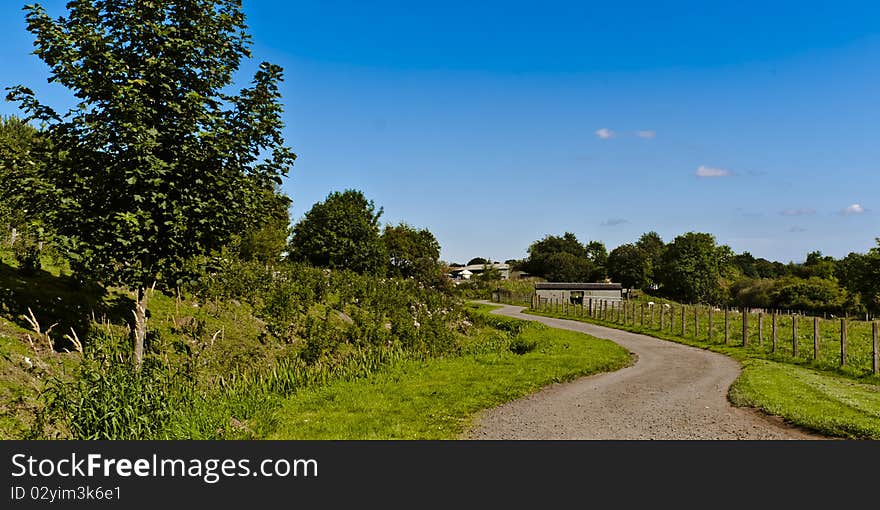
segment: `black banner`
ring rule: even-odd
[[[703,502],[708,506],[741,498],[790,503],[800,500],[813,503],[837,493],[849,503],[861,500],[870,502],[876,490],[875,460],[880,459],[880,443],[840,441],[819,442],[587,441],[437,441],[326,441],[205,442],[193,441],[146,442],[0,441],[5,485],[1,508],[249,508],[279,505],[284,508],[311,507],[332,508],[355,505],[366,508],[380,506],[407,507],[451,505],[462,509],[480,505],[546,508],[576,501],[579,507],[601,504]]]

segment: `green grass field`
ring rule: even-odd
[[[609,310],[608,320],[591,317],[577,307],[568,307],[564,310],[525,310],[530,314],[577,320],[606,326],[720,352],[743,363],[743,373],[731,387],[728,398],[736,405],[751,406],[781,417],[789,422],[826,435],[851,438],[880,439],[880,377],[871,374],[870,365],[871,348],[870,323],[852,321],[847,323],[847,366],[840,367],[839,329],[833,329],[840,321],[820,320],[819,357],[814,360],[813,323],[812,318],[781,316],[777,318],[777,343],[775,351],[772,344],[772,318],[764,316],[763,339],[759,333],[757,315],[751,314],[748,321],[749,346],[742,346],[742,314],[731,311],[728,315],[728,340],[725,344],[724,313],[715,311],[713,315],[712,341],[709,340],[708,308],[697,308],[698,334],[694,334],[694,307],[686,307],[685,335],[681,334],[681,304],[670,307],[677,312],[673,323],[667,310],[661,328],[658,306],[652,322],[650,312],[646,311],[644,326],[641,320],[641,308],[637,302],[633,313],[631,308],[625,322]],[[793,320],[798,320],[798,357],[793,354]]]
[[[880,439],[880,386],[860,383],[851,379],[823,373],[797,366],[764,360],[754,359],[744,362],[743,372],[731,387],[729,394],[730,399],[735,405],[756,407],[768,413],[784,417],[788,422],[833,436],[858,439]]]
[[[501,348],[477,349],[474,354],[423,361],[402,362],[371,378],[336,383],[300,392],[285,401],[276,415],[277,429],[269,436],[274,439],[454,439],[466,431],[476,412],[527,395],[551,383],[568,381],[584,375],[620,369],[631,362],[629,352],[614,343],[579,333],[549,328],[529,322],[517,336],[505,342],[502,331],[485,327],[474,341],[474,346],[506,346]]]

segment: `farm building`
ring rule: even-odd
[[[623,291],[621,283],[581,283],[546,282],[535,284],[535,292],[537,297],[542,303],[565,302],[576,304],[581,304],[590,299],[597,300],[618,301],[623,299]]]
[[[488,266],[499,271],[500,279],[505,280],[509,279],[510,275],[510,264],[492,263],[490,264],[477,264],[455,268],[447,275],[454,280],[470,279],[474,275],[482,274]]]

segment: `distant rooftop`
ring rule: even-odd
[[[623,286],[619,283],[586,283],[564,282],[543,282],[541,283],[535,283],[535,289],[538,290],[621,290]]]

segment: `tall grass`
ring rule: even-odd
[[[283,350],[281,355],[263,365],[240,365],[223,373],[205,375],[198,350],[188,350],[176,356],[168,353],[151,353],[140,371],[133,369],[127,331],[120,328],[94,328],[100,333],[90,338],[80,363],[70,372],[56,375],[47,384],[42,396],[46,404],[40,412],[32,437],[45,437],[49,434],[76,439],[188,439],[255,438],[264,437],[277,426],[276,410],[284,399],[300,391],[337,382],[367,378],[400,362],[498,351],[508,348],[512,338],[520,333],[526,322],[480,314],[472,309],[463,327],[470,331],[492,326],[503,334],[491,336],[492,342],[474,341],[470,335],[454,334],[455,342],[442,348],[424,349],[421,344],[401,342],[347,344],[334,350],[332,355],[309,356],[308,344]]]

